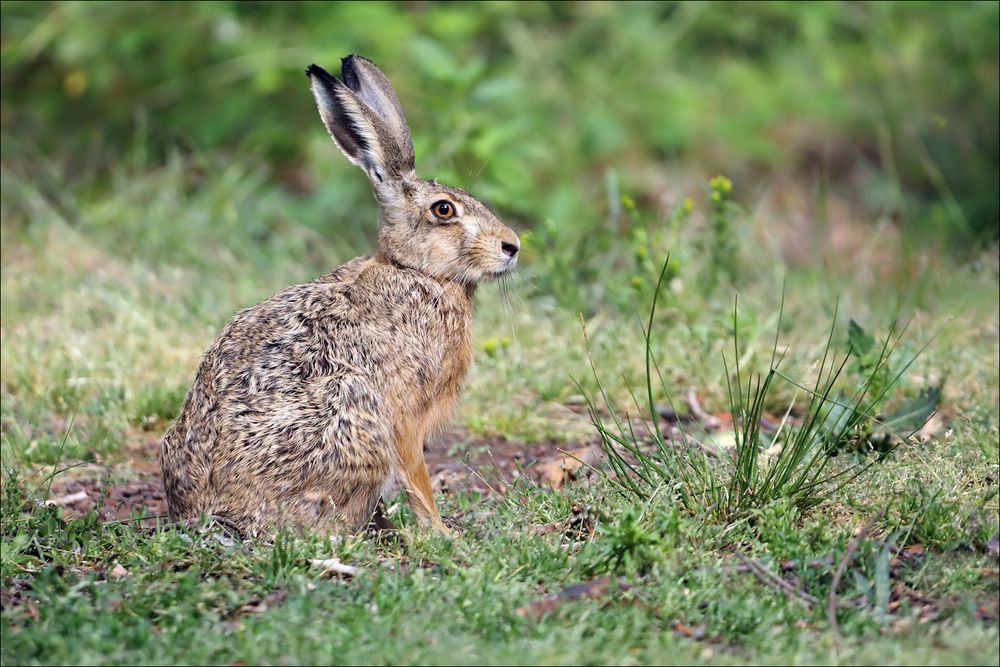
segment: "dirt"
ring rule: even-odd
[[[459,430],[452,430],[435,439],[425,447],[425,458],[434,489],[442,493],[474,491],[486,494],[504,492],[507,486],[519,479],[526,479],[539,484],[555,487],[580,476],[580,460],[588,464],[595,463],[600,451],[596,443],[584,445],[569,445],[550,442],[528,443],[496,438],[487,440],[474,438]]]
[[[551,442],[525,443],[499,438],[489,439],[477,438],[462,430],[452,429],[436,438],[425,447],[425,458],[435,491],[446,494],[477,492],[485,495],[502,494],[519,478],[550,486],[557,486],[588,473],[588,469],[581,467],[580,459],[590,466],[599,458],[599,449],[594,445],[563,445]],[[92,467],[74,478],[54,482],[48,502],[64,508],[66,516],[81,517],[97,507],[100,518],[106,521],[123,520],[139,516],[150,522],[166,516],[167,510],[164,490],[157,463],[158,439],[148,433],[137,435],[128,451],[129,459],[126,464],[110,468]],[[118,482],[107,480],[124,476],[126,480]]]
[[[82,517],[97,506],[100,517],[105,520],[121,520],[134,516],[137,510],[140,516],[153,518],[166,515],[167,511],[165,496],[162,482],[159,477],[147,475],[136,480],[120,484],[103,483],[98,479],[82,479],[54,485],[49,502],[65,507],[69,516]],[[81,497],[80,491],[86,495]]]

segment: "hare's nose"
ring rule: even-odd
[[[517,254],[519,250],[519,245],[507,242],[501,242],[501,248],[504,253],[509,257],[513,258]]]

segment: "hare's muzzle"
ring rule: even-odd
[[[517,259],[520,248],[520,241],[516,234],[508,228],[504,228],[498,240],[499,250],[498,258],[500,267],[496,272],[498,275],[513,270],[517,264]]]

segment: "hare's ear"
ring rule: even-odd
[[[414,166],[414,152],[410,132],[404,116],[402,107],[395,92],[386,76],[374,63],[360,56],[350,55],[342,60],[342,75],[344,83],[357,95],[366,106],[377,114],[385,123],[404,163],[411,171]]]
[[[345,60],[344,79],[355,83],[356,90],[342,82],[317,65],[310,65],[306,72],[310,79],[312,88],[322,120],[337,145],[352,162],[366,171],[374,187],[378,190],[394,181],[400,180],[412,173],[414,163],[412,143],[396,97],[384,76],[367,61],[363,61],[385,81],[385,89],[375,85],[376,80],[367,67],[363,69],[348,66],[346,62],[359,59],[353,56]],[[388,91],[390,97],[385,96],[384,89]]]

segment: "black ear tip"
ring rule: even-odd
[[[306,76],[311,77],[315,76],[321,79],[328,78],[332,76],[323,68],[315,64],[310,64],[305,71]]]
[[[342,67],[341,74],[345,84],[357,93],[360,86],[356,69],[356,60],[361,57],[355,54],[351,54],[341,59],[341,63]]]

